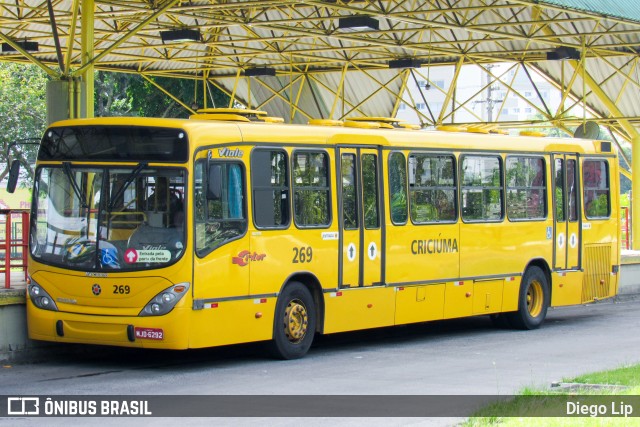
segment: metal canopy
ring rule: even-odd
[[[434,66],[515,62],[537,68],[553,81],[568,87],[571,98],[585,100],[590,109],[618,129],[627,140],[636,137],[627,123],[640,123],[640,109],[635,101],[640,95],[637,71],[640,24],[631,7],[625,9],[624,2],[568,1],[547,2],[490,0],[372,1],[215,1],[146,1],[132,0],[96,1],[76,0],[3,0],[0,39],[17,50],[0,54],[0,60],[38,62],[50,75],[61,78],[78,77],[91,68],[208,80],[248,106],[268,108],[271,114],[279,114],[293,122],[303,122],[311,118],[340,118],[344,115],[393,115],[410,74],[408,69],[389,69],[388,62],[407,58],[422,63],[422,69]],[[200,31],[201,41],[162,41],[161,31],[187,28]],[[377,27],[340,28],[341,17],[372,17]],[[277,76],[243,77],[244,71],[256,67],[274,67]],[[547,60],[548,53],[574,53],[572,61]],[[24,52],[18,41],[38,41],[38,52]],[[437,124],[442,117],[436,112],[433,117],[425,117],[424,125]],[[544,112],[549,120],[562,119],[563,111]],[[607,99],[592,94],[596,86],[602,89]],[[93,39],[90,48],[81,44],[81,37]],[[81,19],[93,12],[93,23]],[[609,104],[614,102],[619,111],[612,111]],[[55,27],[60,48],[56,49]]]
[[[153,76],[183,77],[201,80],[204,93],[212,84],[229,94],[233,103],[266,110],[293,123],[303,123],[313,118],[336,119],[357,116],[395,116],[401,108],[413,109],[423,126],[456,122],[456,111],[468,110],[478,92],[497,86],[524,99],[543,121],[567,130],[581,120],[571,116],[571,106],[580,105],[613,134],[633,143],[634,194],[640,194],[640,105],[640,73],[638,63],[640,44],[640,12],[632,0],[554,0],[544,1],[490,0],[324,0],[306,1],[272,0],[0,0],[0,41],[3,45],[0,61],[34,62],[55,79],[86,83],[87,116],[92,116],[93,69],[138,73],[149,80]],[[438,88],[444,101],[435,107],[424,92],[416,95],[407,89],[420,78],[432,87],[437,85],[429,80],[429,69],[449,66],[452,84]],[[469,65],[488,77],[485,85],[465,100],[456,88]],[[530,75],[536,71],[563,92],[559,107],[547,104]],[[509,76],[495,73],[494,64],[508,62],[514,74],[526,75],[531,82],[533,97],[520,93]],[[640,212],[640,198],[634,198],[634,212]],[[634,235],[640,235],[640,221],[634,221]],[[189,111],[188,100],[177,100]],[[160,32],[183,29],[170,35]],[[633,245],[640,248],[640,238]]]

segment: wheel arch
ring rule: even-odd
[[[284,282],[280,290],[279,295],[281,294],[287,285],[293,282],[299,282],[309,290],[314,300],[314,307],[317,319],[315,332],[323,333],[324,327],[325,306],[322,288],[319,280],[312,272],[296,272],[288,277]]]
[[[527,271],[531,267],[535,266],[541,269],[545,275],[547,280],[549,295],[549,303],[550,305],[553,289],[552,282],[551,269],[549,265],[545,259],[541,258],[536,258],[529,261],[522,273],[523,278]]]
[[[530,330],[539,328],[543,323],[546,317],[547,310],[550,305],[551,297],[551,270],[545,260],[540,258],[530,260],[524,269],[519,289],[518,298],[518,307],[517,311],[506,313],[508,322],[514,329]],[[537,281],[547,280],[546,286]]]

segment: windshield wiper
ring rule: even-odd
[[[141,172],[149,164],[146,162],[140,162],[132,172],[130,173],[125,182],[111,199],[108,206],[108,210],[111,211],[114,207],[116,202],[119,198],[124,192],[127,188],[137,177]]]
[[[76,182],[72,171],[70,162],[62,162],[62,166],[65,173],[67,177],[70,182],[76,196],[79,199],[80,205],[83,208],[88,209],[89,207],[85,199],[82,195],[82,193]]]

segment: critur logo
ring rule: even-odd
[[[267,254],[258,254],[255,252],[251,253],[250,251],[244,250],[239,253],[237,257],[232,257],[232,263],[240,266],[244,266],[248,265],[252,261],[261,261],[265,259]]]

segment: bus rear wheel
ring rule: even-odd
[[[518,329],[529,330],[539,328],[544,321],[549,304],[550,297],[549,284],[545,273],[538,266],[532,266],[526,270],[522,280],[520,288],[518,310],[515,312],[507,314],[509,323],[514,327]]]
[[[275,312],[273,338],[269,346],[270,352],[275,358],[288,360],[303,357],[308,351],[313,341],[316,327],[316,317],[314,300],[308,288],[298,282],[291,282],[284,289],[278,299]]]

